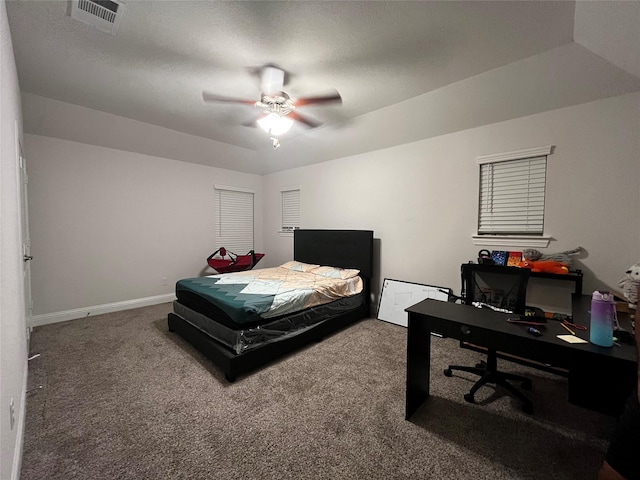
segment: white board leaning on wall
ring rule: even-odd
[[[443,301],[448,301],[451,290],[447,288],[384,278],[378,311],[378,319],[406,327],[408,326],[408,315],[405,309],[418,303],[428,298]]]

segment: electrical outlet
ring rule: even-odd
[[[15,399],[11,398],[9,406],[10,420],[10,429],[13,430],[15,423],[15,411],[14,400]]]
[[[162,277],[162,286],[166,286],[168,285],[168,281],[167,277]]]

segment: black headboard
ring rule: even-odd
[[[360,277],[371,278],[373,274],[373,231],[364,230],[294,230],[294,259],[301,262],[313,264],[326,265],[345,268],[354,268],[360,270]]]

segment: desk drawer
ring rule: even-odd
[[[525,333],[517,334],[507,331],[498,331],[489,327],[485,327],[475,324],[457,323],[432,317],[428,317],[423,328],[438,334],[489,349],[495,350],[531,361],[539,362],[546,366],[554,369],[563,369],[568,367],[568,350],[564,346],[538,340],[538,337],[531,336]]]
[[[462,340],[469,340],[472,338],[482,338],[486,336],[485,329],[477,326],[456,323],[431,317],[426,321],[428,328],[431,332],[439,334],[446,337]]]

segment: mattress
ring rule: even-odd
[[[355,295],[339,299],[332,302],[312,307],[299,312],[266,321],[259,325],[249,326],[234,329],[184,305],[176,300],[173,305],[174,313],[227,347],[237,355],[265,344],[280,341],[299,334],[327,320],[358,308],[365,303],[364,292]]]
[[[302,264],[298,262],[289,262],[279,267],[269,268],[178,280],[176,287],[176,296],[179,303],[232,329],[255,327],[272,319],[279,318],[317,306],[331,303],[337,300],[359,294],[363,289],[363,281],[357,274],[358,270],[345,270],[332,267]]]

